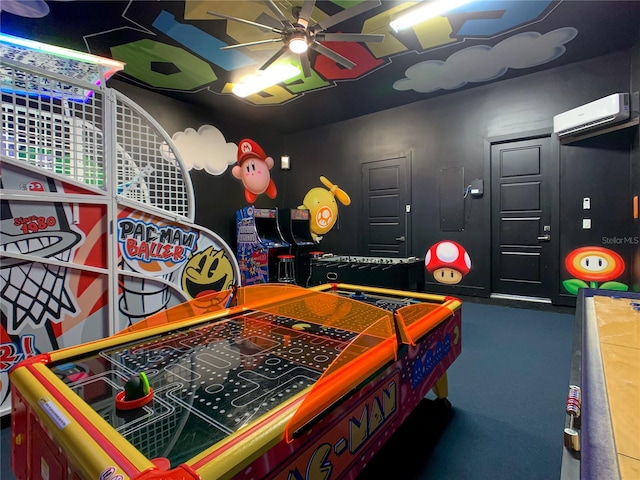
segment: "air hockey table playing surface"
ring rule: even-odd
[[[308,289],[292,286],[266,284],[224,292],[188,302],[152,317],[113,337],[31,358],[12,370],[12,467],[18,478],[164,478],[168,479],[273,478],[317,478],[353,478],[431,388],[442,398],[447,397],[446,370],[461,352],[461,302],[450,297],[350,285],[324,285]],[[115,401],[128,379],[142,372],[146,373],[153,393],[150,403],[126,410]]]

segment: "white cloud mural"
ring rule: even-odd
[[[21,0],[2,0],[0,3],[0,12],[3,11],[16,15],[29,18],[42,18],[49,14],[49,8],[47,4],[44,0],[33,0],[29,1]]]
[[[172,137],[174,143],[188,170],[194,169],[199,170],[204,170],[208,173],[214,175],[221,175],[227,170],[228,166],[236,163],[237,157],[237,145],[226,141],[223,135],[217,128],[210,125],[202,125],[197,131],[192,128],[188,128],[184,131],[175,133]]]
[[[527,32],[515,35],[504,40],[493,47],[483,45],[470,47],[454,53],[445,61],[433,60],[417,63],[405,71],[406,77],[395,82],[393,86],[396,90],[413,90],[420,93],[430,93],[441,89],[452,90],[462,87],[468,83],[478,83],[493,80],[505,74],[509,68],[520,69],[534,67],[551,61],[563,55],[567,48],[563,46],[577,36],[578,31],[571,27],[564,27],[542,35],[536,32]]]

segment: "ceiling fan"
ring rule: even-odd
[[[276,17],[281,25],[268,25],[212,11],[206,12],[210,15],[251,25],[278,34],[279,37],[225,46],[220,49],[231,49],[273,43],[282,42],[283,46],[259,68],[262,72],[288,51],[299,55],[300,63],[305,77],[310,77],[310,63],[307,51],[310,49],[329,58],[338,64],[349,69],[355,68],[355,63],[319,42],[325,41],[334,42],[382,42],[385,36],[381,34],[335,33],[324,32],[326,29],[380,5],[381,0],[369,1],[364,1],[352,7],[343,10],[315,24],[311,24],[311,15],[316,3],[316,0],[305,0],[301,7],[297,6],[292,9],[293,22],[288,19],[273,0],[263,0],[266,5]]]

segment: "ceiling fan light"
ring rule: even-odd
[[[390,27],[397,32],[402,29],[410,27],[416,24],[441,15],[473,1],[474,0],[433,0],[435,1],[420,3],[415,7],[408,10],[401,16],[390,22]]]
[[[295,37],[290,40],[288,45],[291,52],[299,54],[306,52],[308,47],[307,43],[305,38],[301,37]]]

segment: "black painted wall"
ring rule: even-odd
[[[409,155],[412,163],[412,208],[411,255],[423,257],[430,246],[443,239],[453,240],[466,247],[474,263],[471,271],[459,285],[445,286],[427,278],[425,289],[430,292],[457,295],[489,296],[491,292],[491,246],[490,183],[486,147],[492,139],[517,139],[532,133],[550,134],[554,115],[615,92],[637,91],[640,80],[640,39],[636,48],[546,71],[475,88],[283,137],[269,131],[268,126],[250,125],[232,118],[212,118],[209,113],[193,106],[116,81],[109,84],[129,97],[150,113],[169,134],[207,124],[217,127],[228,141],[236,143],[246,136],[255,140],[277,161],[285,153],[291,156],[291,171],[272,169],[272,176],[278,187],[278,197],[272,201],[262,194],[255,204],[260,207],[296,208],[311,188],[322,186],[318,178],[323,175],[351,195],[352,203],[348,206],[339,205],[339,222],[320,242],[319,249],[338,254],[359,255],[361,236],[358,226],[362,212],[361,189],[361,163]],[[638,234],[638,222],[630,217],[631,192],[637,195],[640,188],[640,155],[637,128],[570,145],[560,145],[554,135],[554,158],[558,162],[559,220],[557,263],[556,268],[563,275],[563,258],[572,248],[602,242],[602,236],[632,236]],[[229,171],[215,177],[199,171],[191,171],[196,198],[196,222],[214,231],[235,248],[235,211],[246,204],[241,186]],[[467,199],[464,231],[442,233],[439,228],[438,185],[439,171],[447,167],[463,167],[465,185],[476,179],[484,179],[485,195],[477,199]],[[630,267],[619,281],[639,285],[640,260],[637,246],[620,249]],[[584,195],[592,197],[592,231],[581,230],[582,215],[581,206]],[[562,290],[559,277],[553,303],[572,304],[576,299]]]
[[[426,290],[448,294],[490,296],[491,249],[489,172],[484,151],[488,139],[518,138],[532,132],[551,132],[554,115],[615,92],[630,92],[631,51],[614,54],[530,75],[464,91],[288,136],[285,145],[292,158],[293,167],[286,178],[288,194],[284,201],[292,205],[299,201],[310,187],[316,185],[320,175],[325,175],[351,195],[353,203],[340,209],[340,225],[322,239],[322,250],[343,254],[358,254],[360,233],[357,228],[362,207],[360,199],[360,170],[362,162],[386,159],[408,152],[412,155],[412,255],[423,257],[429,247],[438,241],[448,239],[462,244],[470,254],[473,264],[471,272],[457,285],[445,286],[427,278]],[[560,164],[559,192],[560,199],[559,236],[562,256],[578,246],[600,243],[603,235],[627,236],[631,234],[632,224],[629,215],[630,193],[630,143],[613,135],[607,135],[588,144],[561,146],[556,142],[556,159]],[[485,196],[467,203],[467,220],[463,232],[441,232],[439,228],[438,173],[442,167],[464,167],[465,185],[477,178],[485,179]],[[582,212],[578,210],[584,196],[591,196],[594,206],[591,212],[594,228],[588,232],[581,229]],[[558,280],[558,290],[554,296],[555,303],[574,303],[574,296],[564,297]],[[626,262],[631,263],[630,248],[624,250]],[[630,268],[621,280],[630,284]],[[561,271],[562,259],[558,258],[557,270]]]

